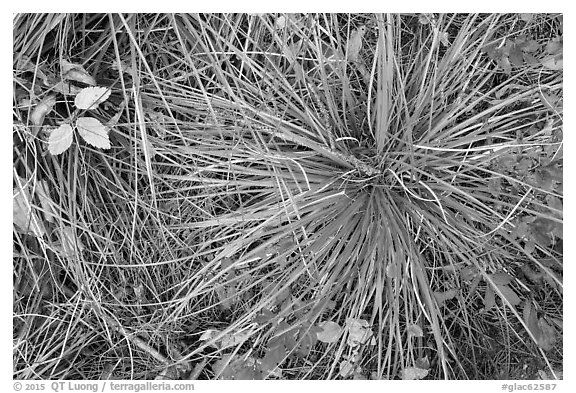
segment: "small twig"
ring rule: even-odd
[[[201,372],[202,372],[206,365],[208,361],[205,357],[202,361],[195,365],[193,370],[190,373],[186,379],[189,380],[197,380]]]

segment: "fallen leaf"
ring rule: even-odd
[[[533,336],[536,337],[540,335],[541,333],[540,329],[538,325],[538,320],[536,312],[532,306],[531,302],[527,301],[524,305],[523,310],[523,318],[525,323]]]
[[[510,75],[511,73],[511,64],[509,60],[508,56],[503,56],[498,60],[498,64],[502,70],[506,73],[504,74]]]
[[[529,53],[531,53],[537,51],[540,47],[540,46],[537,41],[533,40],[527,40],[522,46],[522,51]]]
[[[234,347],[239,345],[248,340],[251,335],[249,331],[244,332],[234,332],[224,335],[221,340],[220,343],[222,349],[225,348]]]
[[[346,322],[346,327],[348,331],[348,336],[347,341],[348,345],[352,346],[356,346],[362,344],[366,344],[372,336],[372,332],[369,328],[369,325],[367,321],[363,319],[358,319],[348,318]]]
[[[250,336],[250,332],[246,331],[240,332],[233,331],[224,335],[219,339],[214,342],[211,346],[219,349],[223,349],[236,346],[246,341]],[[221,331],[216,329],[208,329],[202,333],[199,339],[201,341],[209,341],[213,340],[221,334]]]
[[[466,266],[460,270],[460,275],[463,281],[470,281],[474,279],[476,277],[478,273],[478,269],[476,267],[472,266]]]
[[[452,299],[458,294],[458,290],[456,289],[451,289],[446,291],[440,292],[433,292],[435,298],[439,305],[443,305],[446,301]]]
[[[387,266],[386,267],[386,276],[391,279],[396,278],[397,276],[398,270],[396,264],[393,262],[389,262]]]
[[[554,39],[547,42],[546,47],[546,52],[551,55],[556,55],[562,53],[563,49],[563,43],[559,40],[554,40]]]
[[[523,248],[526,253],[528,254],[532,254],[535,250],[536,244],[535,242],[531,240],[527,240]]]
[[[108,128],[103,125],[100,121],[94,118],[90,117],[79,117],[76,122],[76,126],[80,135],[86,142],[95,147],[105,149],[110,149],[111,146],[108,135]]]
[[[562,380],[563,378],[563,371],[559,370],[554,370],[550,371],[550,370],[545,371],[541,370],[538,370],[538,374],[541,380]],[[548,371],[551,374],[547,374]]]
[[[212,365],[212,369],[214,373],[219,379],[228,380],[235,379],[237,371],[236,369],[243,364],[240,358],[231,354],[225,354]]]
[[[351,375],[354,371],[354,365],[348,361],[347,360],[343,360],[340,364],[340,368],[339,372],[340,376],[344,377],[345,378]]]
[[[524,63],[524,58],[523,53],[520,46],[515,44],[510,48],[509,55],[509,59],[512,64],[516,67],[521,67]]]
[[[61,69],[62,78],[66,80],[71,80],[84,83],[92,86],[96,86],[96,81],[85,69],[82,65],[78,64],[72,63],[64,59],[62,59],[60,63]]]
[[[277,369],[281,362],[285,359],[287,355],[286,348],[283,344],[279,343],[281,344],[275,346],[271,348],[268,348],[264,357],[261,361],[262,371],[267,372]]]
[[[541,61],[541,63],[544,67],[549,69],[552,70],[563,70],[563,56],[561,55],[557,55],[555,56],[551,56],[547,57]]]
[[[543,318],[538,318],[538,325],[540,333],[536,338],[538,346],[544,350],[549,352],[553,348],[556,343],[556,333],[555,329],[546,322]]]
[[[91,110],[97,109],[99,104],[106,101],[109,97],[111,93],[110,89],[103,87],[90,87],[82,89],[76,96],[75,99],[75,103],[76,107],[80,109]]]
[[[53,155],[57,155],[62,153],[68,149],[72,143],[73,139],[73,131],[72,127],[68,124],[63,124],[59,127],[51,131],[48,141],[48,146],[49,152]]]
[[[429,371],[425,369],[421,369],[416,367],[407,367],[402,370],[402,380],[419,380],[426,377],[428,375]]]
[[[325,343],[333,343],[337,341],[340,336],[342,332],[342,328],[336,323],[331,321],[320,322],[319,326],[323,330],[317,333],[318,340]]]
[[[33,234],[40,239],[46,232],[41,220],[38,219],[31,206],[32,200],[31,196],[26,185],[26,181],[18,177],[16,186],[13,189],[13,223],[23,234]]]
[[[498,288],[500,292],[499,295],[501,298],[505,299],[509,302],[511,306],[515,306],[521,303],[520,299],[512,289],[507,285],[497,285]]]
[[[427,356],[425,356],[415,360],[415,367],[420,369],[424,369],[426,370],[430,368],[430,364],[429,360]]]
[[[408,326],[408,333],[409,337],[423,337],[424,334],[422,329],[419,325],[415,324],[412,324]]]
[[[35,107],[30,116],[30,120],[33,124],[37,126],[41,126],[43,122],[45,117],[52,109],[56,103],[56,98],[53,94],[46,97]]]
[[[83,89],[81,88],[71,84],[65,81],[61,81],[57,83],[53,86],[54,90],[61,93],[65,95],[76,95]]]
[[[490,274],[489,276],[493,282],[497,285],[504,285],[509,284],[512,280],[512,276],[507,273],[503,272],[497,272],[499,273]]]
[[[495,299],[495,292],[490,283],[486,283],[486,287],[484,299],[484,308],[485,310],[489,310],[493,308],[496,304]]]
[[[532,13],[520,13],[519,15],[520,19],[526,23],[528,23],[531,21],[532,21],[534,14]]]
[[[275,314],[265,307],[254,319],[254,320],[258,325],[263,326],[269,323],[273,319],[277,316]]]
[[[559,329],[563,330],[563,319],[559,318],[550,318],[553,323],[554,321],[554,323]]]

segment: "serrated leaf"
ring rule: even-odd
[[[51,132],[48,141],[48,146],[49,152],[53,155],[57,155],[62,153],[68,149],[72,143],[73,139],[73,131],[72,127],[68,124],[62,124],[61,126]]]
[[[80,135],[86,142],[95,147],[105,149],[110,149],[111,146],[108,135],[108,128],[103,125],[100,121],[94,118],[88,117],[79,117],[76,122],[76,126]]]
[[[416,367],[407,367],[402,370],[402,380],[419,380],[426,377],[428,375],[429,371],[425,369],[421,369]]]
[[[80,109],[91,110],[97,109],[99,104],[106,101],[109,97],[111,93],[110,89],[103,87],[90,87],[82,89],[76,96],[75,99],[75,103],[76,107]]]
[[[342,332],[342,328],[336,323],[331,321],[320,322],[319,327],[323,330],[317,333],[318,340],[325,343],[333,343],[337,341],[340,336]]]

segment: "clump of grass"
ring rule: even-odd
[[[121,378],[191,375],[206,378],[222,376],[213,363],[225,353],[268,361],[273,351],[283,348],[271,364],[281,367],[285,378],[337,378],[344,358],[352,355],[344,334],[333,344],[303,344],[322,321],[334,321],[343,327],[349,319],[366,319],[376,341],[358,348],[356,377],[397,379],[404,369],[428,364],[430,378],[493,378],[501,371],[480,366],[496,353],[524,352],[542,368],[558,369],[562,348],[551,341],[560,329],[562,292],[561,211],[561,181],[545,182],[541,173],[561,170],[562,72],[525,61],[503,70],[501,48],[523,36],[535,41],[534,59],[546,57],[546,43],[562,33],[559,16],[543,14],[527,22],[514,15],[282,15],[231,15],[200,15],[22,15],[15,17],[15,92],[39,100],[50,91],[35,75],[20,71],[23,58],[52,71],[62,56],[81,62],[100,84],[112,87],[111,106],[93,114],[104,122],[120,112],[118,123],[110,132],[113,148],[105,153],[78,142],[60,156],[45,155],[41,135],[30,136],[29,112],[15,108],[15,173],[32,182],[47,181],[56,211],[43,238],[15,232],[15,246],[23,256],[14,259],[18,282],[31,267],[30,249],[44,261],[52,292],[45,301],[33,290],[15,300],[15,318],[25,320],[32,303],[53,302],[41,315],[62,322],[37,326],[38,331],[67,328],[67,334],[54,344],[59,353],[28,340],[29,350],[21,351],[22,333],[15,340],[15,375],[30,378],[96,378],[107,370]],[[72,258],[62,256],[58,233],[71,226],[84,249]],[[530,330],[522,311],[534,306],[549,328],[546,344]],[[51,127],[67,118],[65,96],[44,122]],[[273,377],[270,367],[257,366],[251,377]],[[217,346],[217,339],[234,336],[243,338],[229,347]],[[219,338],[199,342],[200,333],[218,328]],[[68,368],[58,369],[63,354],[74,359]],[[359,52],[350,44],[364,28]],[[288,335],[296,344],[271,344]],[[412,334],[415,325],[423,334]]]

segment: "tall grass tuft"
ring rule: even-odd
[[[562,69],[546,62],[562,34],[561,16],[430,14],[411,15],[273,14],[18,15],[14,19],[14,190],[28,189],[32,211],[44,223],[45,233],[14,231],[14,378],[251,378],[330,379],[334,378],[407,379],[407,370],[427,370],[427,378],[479,379],[522,378],[521,369],[555,375],[562,363]],[[116,118],[110,129],[111,150],[96,149],[77,139],[67,151],[56,157],[47,153],[45,133],[70,118],[70,97],[53,91],[62,58],[83,66],[99,85],[113,89],[108,103],[90,114],[104,123]],[[352,348],[347,330],[329,343],[316,340],[323,323],[331,321],[342,327],[364,319],[374,339]],[[33,106],[52,93],[58,98],[40,130],[30,122]],[[36,190],[40,184],[48,190],[43,198]],[[343,360],[355,370],[345,374]]]

